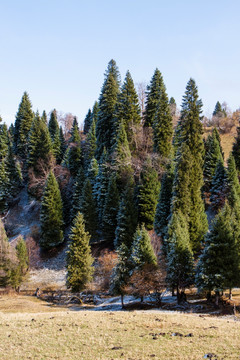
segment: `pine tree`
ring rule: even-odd
[[[99,173],[99,166],[97,161],[94,157],[92,158],[87,171],[87,176],[89,179],[93,187],[94,186],[95,186],[96,181],[98,173]]]
[[[114,245],[116,249],[123,243],[129,250],[132,245],[133,235],[136,229],[137,225],[137,209],[135,204],[134,193],[134,180],[129,180],[127,184],[124,192],[121,199],[117,216],[117,225],[115,233]]]
[[[167,234],[167,227],[171,211],[171,205],[172,193],[174,174],[174,167],[173,162],[171,162],[168,167],[167,171],[164,173],[161,184],[161,189],[159,195],[154,222],[154,229],[158,236],[161,236],[163,240]]]
[[[211,133],[213,134],[208,136],[206,143],[206,150],[205,154],[203,171],[204,177],[205,186],[204,187],[206,191],[209,191],[216,168],[218,161],[223,162],[222,152],[221,149],[221,145],[219,142],[219,134],[217,130],[217,129]]]
[[[56,159],[57,164],[60,164],[62,160],[62,154],[61,143],[60,134],[60,130],[58,131],[56,131],[54,139],[52,145],[53,153]]]
[[[59,126],[57,118],[57,112],[55,108],[51,113],[49,122],[48,127],[49,131],[52,141],[54,141],[55,136],[59,131]]]
[[[102,227],[104,239],[108,241],[109,243],[113,243],[115,236],[115,232],[117,225],[117,217],[119,205],[119,194],[117,186],[117,179],[115,174],[113,174],[109,180],[108,189],[104,206],[103,215],[103,225]]]
[[[223,110],[221,105],[219,101],[218,100],[215,106],[215,108],[213,112],[213,116],[215,116],[219,113],[222,113]]]
[[[46,125],[47,125],[47,121],[48,123],[47,119],[47,115],[45,109],[42,114],[41,120],[42,119],[43,120]]]
[[[237,245],[233,230],[235,221],[228,204],[226,204],[224,208],[219,213],[212,222],[212,226],[210,231],[206,236],[204,250],[200,258],[197,269],[196,282],[199,289],[203,290],[219,292],[221,290],[234,287],[239,284],[239,254],[237,250]]]
[[[114,295],[121,295],[121,299],[122,307],[124,307],[123,299],[126,292],[125,288],[127,284],[130,277],[130,273],[132,266],[130,259],[130,249],[123,243],[117,248],[118,260],[117,265],[114,267],[111,281],[110,292]]]
[[[15,152],[22,156],[27,154],[26,153],[27,140],[34,116],[34,114],[32,111],[32,106],[28,95],[27,92],[24,92],[23,96],[20,103],[16,117],[14,129],[14,148]]]
[[[39,167],[39,161],[43,161],[44,165],[50,164],[52,153],[52,145],[50,135],[46,124],[40,117],[37,112],[32,125],[29,138],[28,155],[28,168],[32,167],[36,173],[42,172]]]
[[[5,161],[4,160],[0,162],[0,213],[4,213],[7,207],[7,199],[9,195],[9,180],[6,167]]]
[[[174,190],[177,196],[173,196],[173,204],[176,203],[179,210],[188,218],[190,242],[194,252],[198,252],[201,247],[201,243],[208,227],[207,218],[204,209],[204,204],[202,198],[201,190],[203,185],[203,168],[204,145],[202,137],[202,127],[200,113],[201,115],[202,102],[198,98],[198,91],[194,80],[190,79],[187,85],[186,91],[183,100],[180,120],[178,126],[176,138],[178,147],[179,148],[177,161],[183,162],[183,170],[186,174],[182,174],[183,178],[186,178],[188,185],[187,192],[185,195],[181,188],[186,188],[186,184],[179,179],[178,171],[179,165],[177,164],[175,176],[175,185]],[[178,189],[176,193],[176,187],[180,189],[180,194]],[[178,200],[178,196],[180,196],[180,201]]]
[[[84,156],[85,158],[85,164],[86,168],[88,167],[90,162],[95,155],[97,147],[96,140],[96,125],[94,121],[93,121],[89,130],[86,137],[85,150]]]
[[[11,285],[17,290],[19,290],[20,285],[23,281],[28,271],[29,265],[29,259],[27,247],[25,242],[23,238],[21,236],[18,240],[16,247],[16,255],[18,260],[18,264],[13,269],[11,273]]]
[[[227,184],[226,177],[227,179],[226,172],[223,162],[219,159],[216,168],[215,173],[212,180],[210,192],[211,196],[210,197],[211,205],[214,210],[217,211],[224,206],[226,194],[226,188]]]
[[[77,292],[81,291],[85,288],[86,284],[92,280],[93,269],[92,265],[94,260],[91,255],[91,250],[89,245],[90,235],[85,230],[83,215],[79,212],[74,220],[74,224],[71,230],[70,238],[70,242],[69,249],[67,255],[67,284],[73,292]]]
[[[98,225],[97,218],[96,205],[92,192],[92,187],[91,183],[89,179],[86,179],[85,183],[84,184],[82,192],[81,205],[81,212],[83,215],[85,221],[85,225],[86,231],[88,231],[91,236],[91,239],[95,240],[97,237],[97,229]]]
[[[77,119],[75,117],[71,131],[71,137],[70,142],[71,142],[68,154],[68,166],[70,171],[73,176],[76,176],[79,168],[82,164],[82,157],[81,142],[78,125]]]
[[[140,107],[138,101],[138,96],[136,91],[134,85],[131,75],[129,71],[127,71],[126,76],[117,101],[115,115],[115,119],[116,125],[115,123],[116,130],[121,122],[124,126],[127,136],[128,141],[132,149],[132,143],[133,127],[140,124],[141,118],[140,111]]]
[[[158,101],[156,101],[156,110],[152,125],[153,126],[154,142],[154,151],[160,155],[164,157],[169,157],[171,153],[172,149],[172,138],[173,132],[172,117],[170,111],[169,103],[168,98],[166,91],[165,85],[162,83],[161,89],[160,96]]]
[[[96,126],[98,118],[99,110],[99,105],[97,101],[95,101],[95,102],[92,109],[91,114],[92,119],[91,120],[91,127],[94,122],[95,125]]]
[[[7,157],[6,158],[6,168],[9,181],[9,192],[12,197],[16,195],[22,183],[23,178],[22,177],[21,168],[19,163],[15,161],[12,146],[12,144],[9,144]]]
[[[145,224],[146,228],[150,231],[153,227],[153,225],[157,203],[157,201],[160,189],[160,184],[158,180],[158,176],[157,171],[153,168],[151,163],[148,162],[142,171],[141,176],[140,184],[138,188],[138,200],[139,216],[138,218],[139,222]]]
[[[114,60],[111,60],[108,65],[108,68],[105,74],[105,78],[99,100],[99,107],[98,120],[96,125],[97,147],[96,158],[100,159],[105,147],[108,152],[110,150],[112,143],[112,138],[114,131],[114,113],[118,95],[119,91],[120,78],[118,69]]]
[[[191,249],[190,240],[188,229],[188,224],[186,220],[184,215],[179,211],[175,211],[172,216],[169,228],[168,244],[167,261],[167,281],[172,288],[177,288],[178,298],[179,302],[179,292],[180,288],[183,292],[187,288],[194,283],[194,269],[193,254]]]
[[[153,126],[154,121],[158,103],[160,99],[162,90],[164,86],[163,79],[161,73],[158,69],[156,69],[152,78],[150,84],[147,88],[146,108],[145,111],[145,121],[144,126],[148,127]]]
[[[96,200],[97,204],[98,216],[99,223],[101,226],[103,215],[104,205],[106,197],[108,186],[110,175],[110,170],[109,165],[107,161],[107,154],[104,152],[101,158],[101,160],[99,166],[99,171],[97,176],[96,177],[96,181],[94,185],[94,196]]]
[[[66,147],[66,142],[64,136],[62,127],[60,126],[59,132],[60,142],[60,150],[59,161],[61,161],[62,162],[66,151],[67,145]]]
[[[239,201],[240,203],[240,186],[237,171],[235,162],[234,158],[232,154],[230,154],[228,161],[227,177],[228,191],[228,200],[231,207],[234,207],[237,200],[237,202]],[[235,199],[234,193],[236,194],[236,198]]]
[[[5,123],[0,125],[0,160],[4,159],[7,155],[8,151],[8,146],[9,142],[7,126]]]
[[[80,167],[78,171],[74,185],[73,192],[72,204],[71,217],[73,219],[75,218],[77,214],[81,209],[82,192],[85,179],[84,171],[82,167]]]
[[[137,229],[135,233],[133,238],[133,242],[131,252],[131,259],[133,266],[134,269],[137,270],[141,269],[146,265],[157,265],[157,259],[152,246],[151,243],[151,239],[147,231],[144,226],[142,224],[141,229]]]
[[[113,144],[112,151],[112,162],[118,173],[123,175],[125,177],[132,172],[131,161],[131,154],[128,141],[127,136],[123,122],[121,122],[117,131],[115,144]]]
[[[58,184],[56,178],[51,170],[47,179],[41,204],[40,220],[41,222],[41,231],[40,246],[44,249],[49,249],[58,245],[64,241],[63,232],[63,206],[60,192]]]
[[[87,134],[91,126],[92,120],[92,114],[91,109],[89,109],[87,114],[84,120],[84,128],[83,130],[84,134]]]

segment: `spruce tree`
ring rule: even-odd
[[[9,196],[9,180],[5,162],[3,159],[0,163],[0,213],[4,213],[7,208],[7,199]]]
[[[23,179],[22,177],[21,168],[19,163],[15,161],[14,155],[12,147],[12,144],[9,144],[7,157],[6,158],[6,168],[9,181],[9,192],[12,197],[16,195],[19,189],[22,184]]]
[[[211,196],[210,197],[211,205],[214,210],[217,211],[224,206],[226,194],[227,181],[227,177],[225,168],[223,162],[219,159],[216,168],[215,173],[212,180],[210,191]]]
[[[64,136],[62,127],[60,126],[59,132],[60,142],[60,150],[59,161],[61,161],[62,162],[64,157],[67,146],[66,147],[66,142]]]
[[[85,166],[86,168],[88,167],[90,162],[95,155],[97,147],[96,140],[96,126],[95,122],[92,122],[91,126],[88,132],[86,137],[85,148],[84,158],[85,162]]]
[[[57,118],[57,112],[55,108],[51,113],[49,122],[48,127],[49,131],[52,141],[54,141],[55,136],[59,131],[59,126]]]
[[[99,100],[99,109],[98,118],[96,126],[97,146],[97,150],[96,155],[97,159],[100,159],[105,147],[108,152],[110,150],[112,143],[112,138],[114,131],[114,113],[118,95],[119,91],[120,78],[118,69],[114,60],[111,60],[108,65],[108,68],[105,74],[105,78]]]
[[[91,240],[96,240],[97,236],[97,231],[98,225],[96,207],[95,199],[94,199],[92,191],[92,187],[91,183],[89,179],[86,179],[86,180],[84,184],[82,192],[81,205],[81,212],[83,215],[85,221],[85,225],[86,231],[88,231],[91,236]]]
[[[23,238],[21,236],[18,240],[16,247],[16,254],[18,261],[17,265],[12,269],[11,274],[11,285],[17,290],[19,290],[20,286],[27,274],[29,266],[29,259],[28,250],[25,242]]]
[[[85,288],[86,284],[92,280],[93,269],[92,265],[94,260],[91,255],[91,250],[89,245],[90,235],[85,230],[83,215],[79,211],[74,221],[74,224],[71,230],[70,238],[70,242],[69,249],[67,255],[67,284],[73,292],[77,292],[81,291]]]
[[[127,136],[127,138],[131,148],[133,148],[132,140],[133,132],[133,127],[140,124],[141,118],[140,111],[140,107],[138,101],[138,96],[136,91],[134,85],[131,75],[129,71],[127,71],[125,79],[120,92],[116,106],[115,117],[115,123],[116,121],[115,128],[122,122],[124,126]]]
[[[8,146],[9,142],[8,133],[7,125],[5,123],[0,125],[0,160],[4,159],[7,155],[8,151]]]
[[[82,167],[80,167],[77,174],[73,189],[72,206],[71,214],[71,218],[74,219],[79,211],[81,210],[81,204],[83,187],[85,180],[85,176],[84,171]]]
[[[219,101],[218,100],[215,106],[215,108],[213,112],[213,116],[215,116],[219,113],[222,113],[223,110],[221,105]]]
[[[96,181],[94,185],[94,196],[97,202],[98,220],[101,227],[102,222],[104,206],[105,201],[107,192],[110,175],[110,170],[108,162],[107,154],[104,152],[101,158],[101,160],[99,166],[99,171],[97,176],[96,177]]]
[[[183,291],[187,288],[194,283],[194,270],[193,253],[191,249],[190,240],[188,229],[188,224],[184,215],[179,211],[175,211],[172,216],[169,228],[168,244],[167,261],[167,281],[172,288],[177,288],[178,300],[179,302],[179,291],[182,290]]]
[[[228,200],[231,207],[234,207],[236,204],[236,202],[240,202],[240,186],[237,171],[235,162],[234,158],[232,154],[230,154],[228,161],[227,177],[228,193]],[[236,196],[234,194],[235,192]]]
[[[154,121],[157,108],[161,95],[162,90],[164,86],[163,79],[161,73],[158,69],[156,69],[152,78],[150,84],[147,88],[146,106],[145,113],[145,121],[144,126],[148,127],[153,126]]]
[[[168,98],[166,91],[165,85],[162,83],[160,95],[158,101],[156,101],[156,110],[152,125],[153,126],[154,144],[154,151],[163,157],[169,157],[171,153],[172,149],[172,138],[173,132],[172,117],[170,111],[169,103]]]
[[[137,229],[135,233],[133,238],[133,242],[131,252],[131,259],[133,266],[134,269],[137,270],[141,269],[146,265],[157,265],[157,259],[152,246],[151,243],[151,239],[144,225],[143,226],[142,224],[141,229]]]
[[[206,236],[204,250],[199,260],[197,270],[196,283],[199,289],[218,292],[227,288],[231,288],[239,284],[239,255],[237,247],[236,239],[234,235],[234,217],[231,213],[231,209],[227,203],[225,206],[213,220],[210,232]]]
[[[232,150],[232,154],[235,160],[236,167],[239,173],[240,171],[240,126],[238,127],[237,128],[237,137],[236,135]]]
[[[112,162],[118,173],[123,175],[125,177],[132,172],[131,161],[131,154],[128,141],[127,136],[123,122],[121,122],[117,131],[115,143],[113,144],[112,151]]]
[[[157,235],[162,237],[163,240],[167,233],[167,227],[171,211],[171,205],[172,193],[174,174],[174,166],[173,162],[171,162],[168,167],[167,171],[164,174],[161,183],[161,189],[159,195],[154,222],[154,229]]]
[[[138,202],[139,214],[138,219],[141,224],[145,224],[146,228],[150,231],[153,227],[153,225],[157,203],[157,201],[160,189],[160,184],[158,179],[158,175],[157,171],[153,168],[152,164],[148,162],[144,167],[141,173],[141,177],[140,182],[138,189]]]
[[[87,134],[91,126],[92,120],[92,114],[91,109],[89,109],[87,114],[84,120],[84,128],[83,130],[84,134]]]
[[[113,174],[110,179],[109,181],[103,213],[103,226],[102,224],[103,235],[104,239],[108,241],[111,244],[113,244],[115,236],[115,232],[117,225],[117,217],[119,206],[119,194],[117,186],[117,181],[116,174]]]
[[[134,193],[134,181],[130,179],[126,185],[125,191],[124,191],[121,199],[117,216],[117,225],[115,233],[114,245],[116,249],[123,243],[129,250],[132,245],[133,235],[136,229],[137,225],[137,208],[135,204]]]
[[[61,143],[60,134],[60,130],[59,130],[57,131],[56,131],[54,139],[52,145],[53,155],[55,156],[57,164],[60,164],[62,160],[62,154]]]
[[[41,204],[40,220],[41,224],[41,229],[40,246],[44,249],[49,249],[54,247],[62,243],[64,239],[63,234],[63,206],[60,192],[58,184],[56,178],[51,170],[47,179]]]
[[[94,186],[95,186],[96,181],[98,173],[99,173],[99,166],[97,160],[93,157],[90,162],[87,172],[87,176],[89,179],[93,187]]]
[[[28,156],[28,168],[33,168],[36,173],[41,173],[41,170],[39,166],[39,162],[42,161],[44,164],[44,166],[50,166],[50,164],[52,153],[52,145],[50,135],[46,124],[40,117],[38,113],[37,113],[34,119],[30,133],[29,137]]]
[[[79,168],[82,164],[82,159],[81,140],[78,125],[77,119],[75,117],[71,131],[70,148],[69,147],[68,158],[68,166],[71,173],[71,175],[76,176]]]
[[[42,119],[43,120],[46,125],[47,125],[47,121],[48,123],[47,119],[47,115],[45,109],[42,114],[41,120]]]
[[[27,149],[27,140],[28,136],[32,123],[34,117],[34,113],[32,111],[32,106],[28,95],[27,92],[24,92],[23,96],[20,103],[16,117],[14,129],[14,148],[15,152],[22,156],[26,155]]]

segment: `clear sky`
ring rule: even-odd
[[[38,0],[0,0],[0,114],[8,124],[14,120],[22,95],[25,90],[29,93],[34,110],[50,112],[54,107],[59,111],[73,113],[82,122],[88,110],[98,98],[104,78],[103,75],[110,59],[116,59],[123,80],[128,69],[135,82],[149,82],[157,66],[162,73],[169,96],[173,96],[179,106],[188,80],[191,76],[196,80],[199,90],[199,94],[203,101],[205,113],[211,113],[217,101],[226,101],[233,111],[240,106],[240,0],[173,0],[169,1],[155,0]]]

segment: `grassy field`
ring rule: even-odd
[[[104,360],[113,359],[130,359],[128,360],[151,359],[203,359],[204,355],[211,353],[217,355],[216,359],[240,359],[240,321],[212,318],[212,317],[192,315],[155,312],[108,312],[86,311],[73,311],[49,306],[45,303],[30,297],[4,297],[0,298],[0,360],[43,359],[89,360],[100,359]]]

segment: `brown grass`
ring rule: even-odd
[[[46,312],[52,309],[36,299],[29,298],[25,299],[20,297],[16,298],[0,298],[0,326],[0,342],[1,360],[26,359],[34,359],[49,360],[54,359],[65,360],[125,359],[140,360],[153,358],[158,359],[167,359],[191,360],[203,359],[204,354],[211,353],[217,354],[217,359],[239,359],[240,353],[240,322],[236,321],[176,313],[146,312],[119,312],[65,311]],[[35,309],[36,313],[27,314],[31,309]],[[183,335],[173,336],[173,332]],[[193,336],[186,337],[189,333]]]

